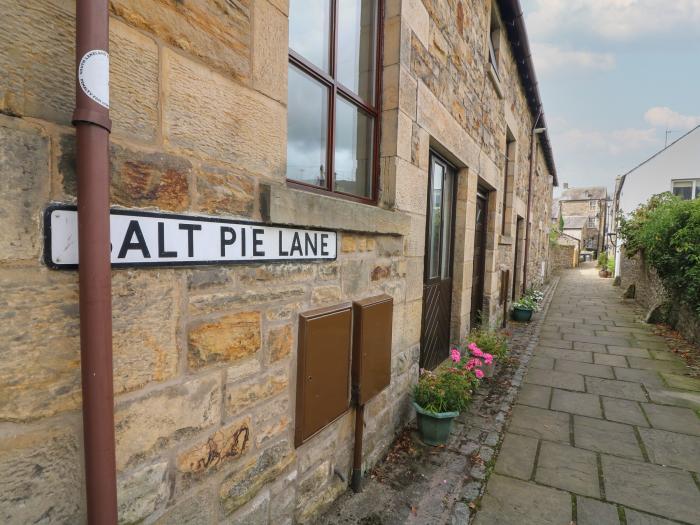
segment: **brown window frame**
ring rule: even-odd
[[[378,195],[380,160],[379,149],[381,136],[380,131],[383,48],[384,0],[377,0],[377,6],[375,30],[375,59],[374,106],[370,105],[358,95],[337,80],[337,67],[336,58],[338,42],[338,0],[329,0],[331,4],[330,29],[330,38],[331,46],[329,58],[330,73],[326,73],[289,47],[289,63],[324,86],[329,91],[326,150],[327,175],[325,187],[315,185],[287,178],[287,186],[325,195],[330,195],[357,202],[377,205]],[[372,153],[370,181],[372,189],[370,197],[364,197],[335,190],[333,186],[335,175],[334,166],[336,99],[338,95],[344,98],[370,116],[373,121]]]

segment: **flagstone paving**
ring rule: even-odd
[[[474,520],[475,525],[516,524],[528,525],[611,524],[631,525],[700,524],[700,380],[686,376],[684,363],[667,349],[664,339],[654,334],[649,326],[638,321],[639,311],[620,299],[620,291],[589,267],[570,271],[563,274],[541,328],[539,343],[530,362],[495,465]]]

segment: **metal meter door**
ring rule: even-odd
[[[475,230],[473,260],[472,291],[470,319],[470,329],[479,324],[481,320],[484,300],[485,264],[488,216],[488,194],[478,189],[476,203]]]
[[[420,364],[422,368],[433,369],[449,355],[452,288],[452,268],[456,185],[454,168],[442,158],[431,151],[428,193],[424,273],[423,303]]]

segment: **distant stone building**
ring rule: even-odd
[[[579,230],[579,224],[585,217],[585,232],[580,239],[584,242],[582,248],[598,253],[606,247],[606,238],[608,211],[608,202],[607,189],[603,187],[592,187],[570,188],[564,183],[564,188],[559,199],[560,213],[564,220],[571,228]]]
[[[155,263],[147,267],[123,264],[112,271],[113,355],[117,483],[121,523],[303,523],[311,520],[349,486],[356,409],[348,387],[340,397],[345,406],[299,439],[300,413],[308,409],[299,389],[313,379],[300,374],[300,324],[307,313],[387,293],[393,300],[389,386],[365,404],[363,471],[384,455],[398,431],[412,419],[411,392],[421,366],[434,366],[478,322],[496,327],[524,287],[541,284],[547,277],[552,189],[558,180],[518,0],[315,2],[303,0],[196,1],[110,0],[111,201],[116,216],[152,217],[156,247],[125,237],[119,252],[134,251]],[[53,203],[69,215],[77,199],[74,131],[71,122],[75,93],[75,14],[72,0],[28,0],[5,3],[0,23],[0,204],[3,220],[0,244],[0,515],[4,524],[85,522],[82,437],[78,275],[53,250],[60,231],[43,227]],[[279,231],[278,260],[240,258],[187,264],[196,234],[193,225],[166,239],[154,225],[169,220],[230,225],[221,230],[221,258],[239,230]],[[284,228],[325,233],[334,243],[306,258],[281,245]],[[340,386],[349,384],[349,361],[330,345],[324,353],[337,358],[327,371],[341,374]],[[238,241],[257,257],[256,236]],[[72,231],[64,232],[67,252],[76,245]],[[155,256],[176,258],[176,264],[160,265]]]

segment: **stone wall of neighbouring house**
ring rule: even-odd
[[[550,258],[551,272],[554,273],[566,269],[574,268],[578,266],[578,246],[574,245],[552,244],[550,246]]]
[[[294,448],[298,313],[386,292],[394,298],[391,385],[365,409],[365,469],[384,454],[397,432],[411,419],[410,392],[418,377],[429,150],[433,146],[458,168],[452,338],[461,339],[469,328],[476,191],[480,183],[490,192],[485,301],[487,322],[497,321],[500,271],[513,265],[514,234],[500,234],[506,124],[518,138],[518,148],[507,221],[526,216],[529,139],[533,121],[505,34],[502,41],[502,99],[486,72],[490,2],[386,1],[385,6],[380,200],[376,207],[288,188],[285,181],[287,132],[288,1],[284,0],[169,2],[114,0],[110,2],[111,108],[111,203],[116,206],[172,212],[207,214],[301,226],[323,226],[340,232],[338,261],[166,269],[123,269],[112,274],[116,453],[121,523],[287,523],[308,521],[348,486],[355,416],[352,409],[300,447]],[[74,2],[70,0],[29,0],[8,5],[0,19],[0,205],[4,216],[0,244],[0,467],[0,515],[3,523],[80,523],[85,519],[77,273],[48,270],[42,263],[42,212],[50,202],[76,202],[74,129],[70,126],[74,95]],[[548,253],[546,231],[552,188],[549,173],[540,153],[534,180],[528,283],[537,282]],[[212,461],[214,450],[229,452]]]
[[[700,316],[690,307],[685,304],[673,299],[666,290],[654,269],[647,265],[642,254],[638,254],[631,258],[626,256],[623,251],[621,258],[621,289],[625,296],[633,298],[646,309],[651,322],[663,321],[669,323],[687,339],[700,344]]]

